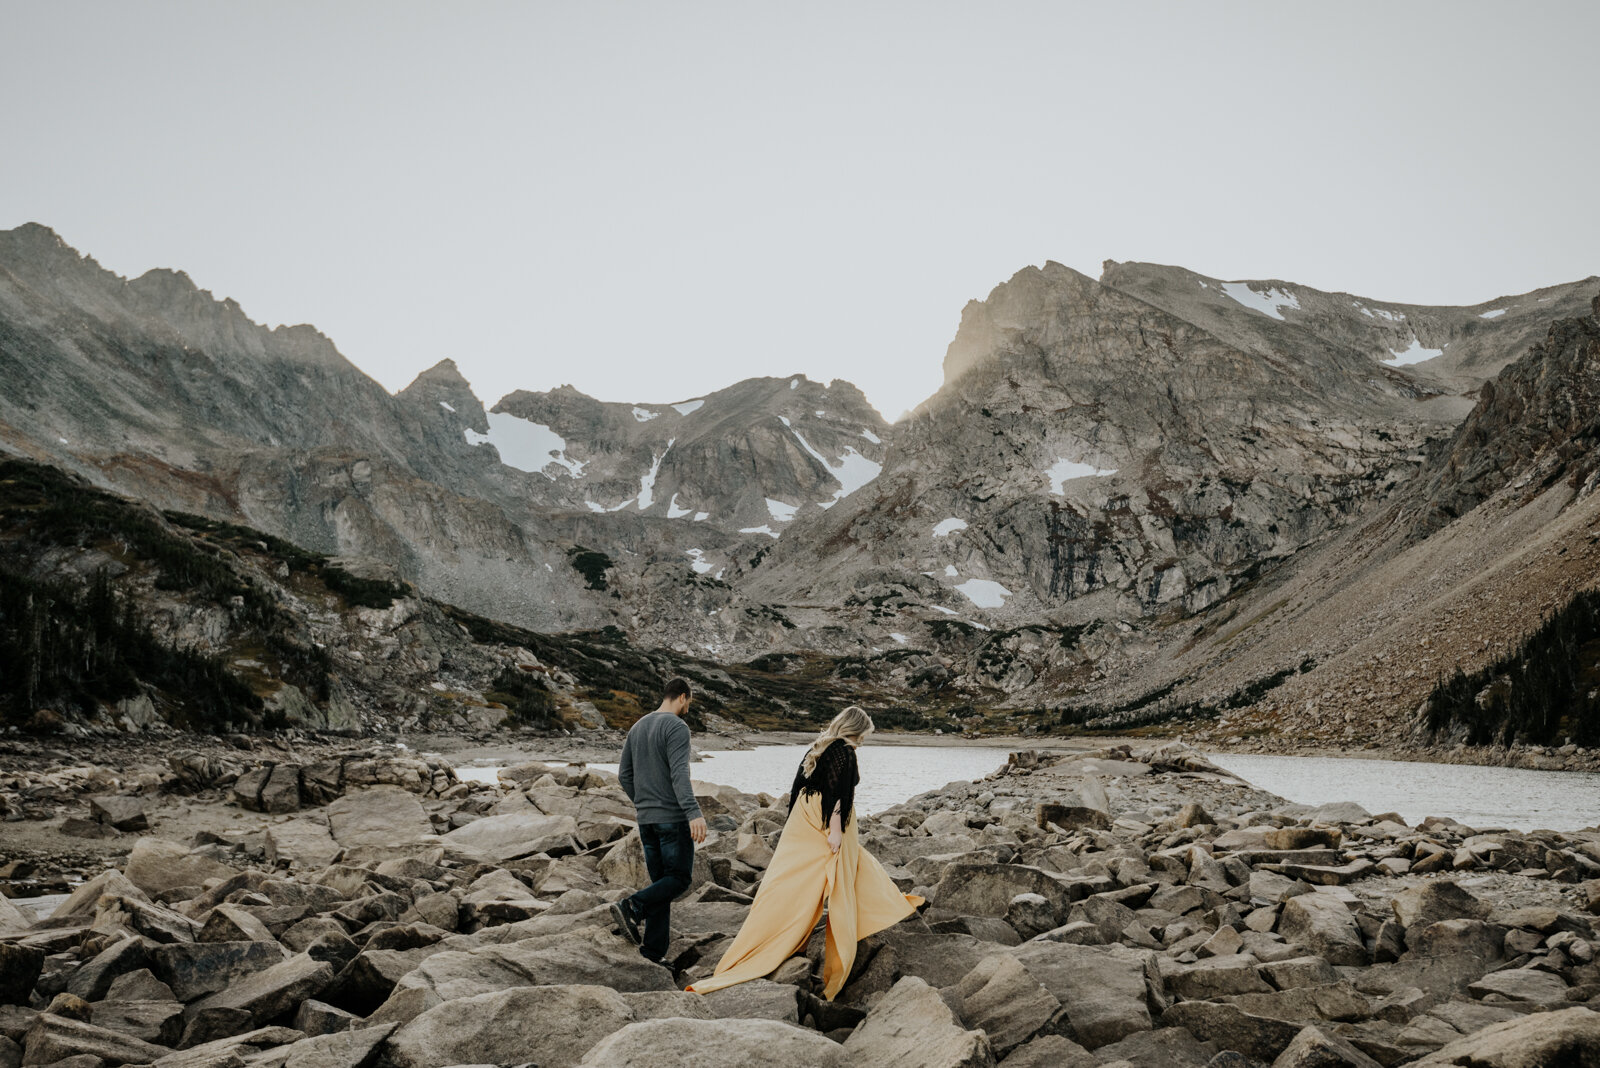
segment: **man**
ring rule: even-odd
[[[670,941],[670,902],[690,887],[695,844],[706,840],[706,824],[692,790],[689,776],[690,730],[681,718],[690,706],[691,692],[687,680],[673,677],[665,686],[659,707],[636,722],[626,737],[619,763],[619,782],[635,806],[639,833],[651,885],[612,905],[610,910],[624,936],[639,947],[643,957],[661,963]]]

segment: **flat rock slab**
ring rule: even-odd
[[[524,810],[476,820],[444,835],[442,841],[451,848],[498,863],[555,850],[576,851],[577,824],[570,815],[544,815],[530,808]]]
[[[167,841],[153,838],[142,838],[134,845],[124,868],[125,878],[146,894],[154,895],[173,888],[200,886],[212,878],[226,879],[237,874],[236,869]]]
[[[1344,885],[1369,875],[1377,870],[1377,865],[1372,861],[1362,858],[1340,866],[1333,866],[1284,863],[1266,865],[1268,870],[1316,885]]]
[[[77,1055],[86,1054],[96,1057],[109,1065],[132,1064],[148,1064],[171,1053],[169,1049],[113,1030],[49,1013],[43,1013],[30,1026],[23,1043],[25,1052],[22,1061],[24,1066],[47,1065]]]
[[[710,993],[703,998],[711,1017],[720,1019],[739,1018],[776,1020],[796,1025],[800,1024],[798,987],[765,979],[757,979]]]
[[[333,839],[343,848],[376,847],[408,847],[435,840],[431,824],[415,795],[397,786],[375,786],[347,794],[328,805],[329,830]]]
[[[1580,1006],[1555,1012],[1542,1013],[1495,1025],[1455,1041],[1414,1063],[1419,1068],[1442,1068],[1469,1064],[1475,1068],[1549,1068],[1556,1065],[1600,1065],[1600,1013]]]
[[[632,1023],[598,1042],[580,1063],[585,1068],[664,1068],[675,1065],[692,1065],[696,1068],[748,1068],[752,1065],[769,1065],[787,1068],[858,1068],[871,1062],[852,1058],[845,1048],[815,1032],[775,1021],[740,1019],[702,1020],[666,1019]],[[905,1062],[909,1065],[935,1062]]]
[[[1490,973],[1469,986],[1469,991],[1475,998],[1482,998],[1490,994],[1498,994],[1512,1001],[1543,1005],[1559,1005],[1565,1002],[1568,985],[1559,975],[1530,968],[1519,968]]]
[[[303,1039],[289,1046],[284,1068],[368,1068],[376,1062],[383,1044],[396,1028],[392,1025],[346,1031]]]
[[[621,992],[676,989],[670,970],[642,958],[635,947],[607,929],[587,928],[565,933],[463,951],[444,951],[431,955],[397,983],[393,997],[411,989],[429,990],[444,1000],[498,992],[513,986],[566,985],[600,985]]]
[[[266,833],[267,856],[270,863],[287,862],[292,870],[319,870],[333,863],[341,848],[325,823],[311,817],[301,817],[268,827]]]

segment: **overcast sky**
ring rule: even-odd
[[[310,322],[391,390],[450,356],[490,404],[509,390],[571,384],[602,399],[666,403],[762,374],[850,379],[891,419],[933,392],[962,307],[1023,267],[1053,259],[1097,277],[1103,259],[1173,262],[1223,279],[1276,278],[1393,301],[1464,305],[1600,271],[1600,66],[1594,59],[1600,4],[1574,3],[817,3],[88,3],[0,0],[0,227],[41,221],[121,275],[172,266],[267,324]]]

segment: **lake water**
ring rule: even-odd
[[[1212,761],[1261,788],[1297,802],[1312,804],[1353,800],[1374,814],[1395,811],[1412,824],[1431,815],[1451,817],[1473,828],[1576,830],[1600,824],[1600,774],[1362,759],[1224,754],[1207,754]]]
[[[1430,815],[1449,817],[1476,828],[1495,828],[1573,830],[1600,825],[1600,774],[1343,758],[1207,754],[1216,764],[1275,794],[1305,805],[1352,800],[1373,813],[1397,812],[1412,824]],[[1006,763],[1005,748],[866,745],[858,751],[862,780],[857,799],[865,812],[876,813],[917,794],[952,782],[978,779]],[[707,753],[690,767],[693,779],[730,786],[748,793],[786,793],[806,746],[786,745]],[[456,769],[461,778],[494,783],[499,766]],[[596,768],[615,772],[616,764],[594,764]]]

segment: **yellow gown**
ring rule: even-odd
[[[861,846],[855,818],[844,831],[837,855],[829,848],[819,792],[807,791],[793,807],[743,926],[711,975],[686,989],[704,994],[770,974],[805,945],[826,907],[827,922],[824,967],[824,996],[831,1001],[848,980],[858,940],[885,929],[913,914],[925,899],[901,893],[876,859]]]

